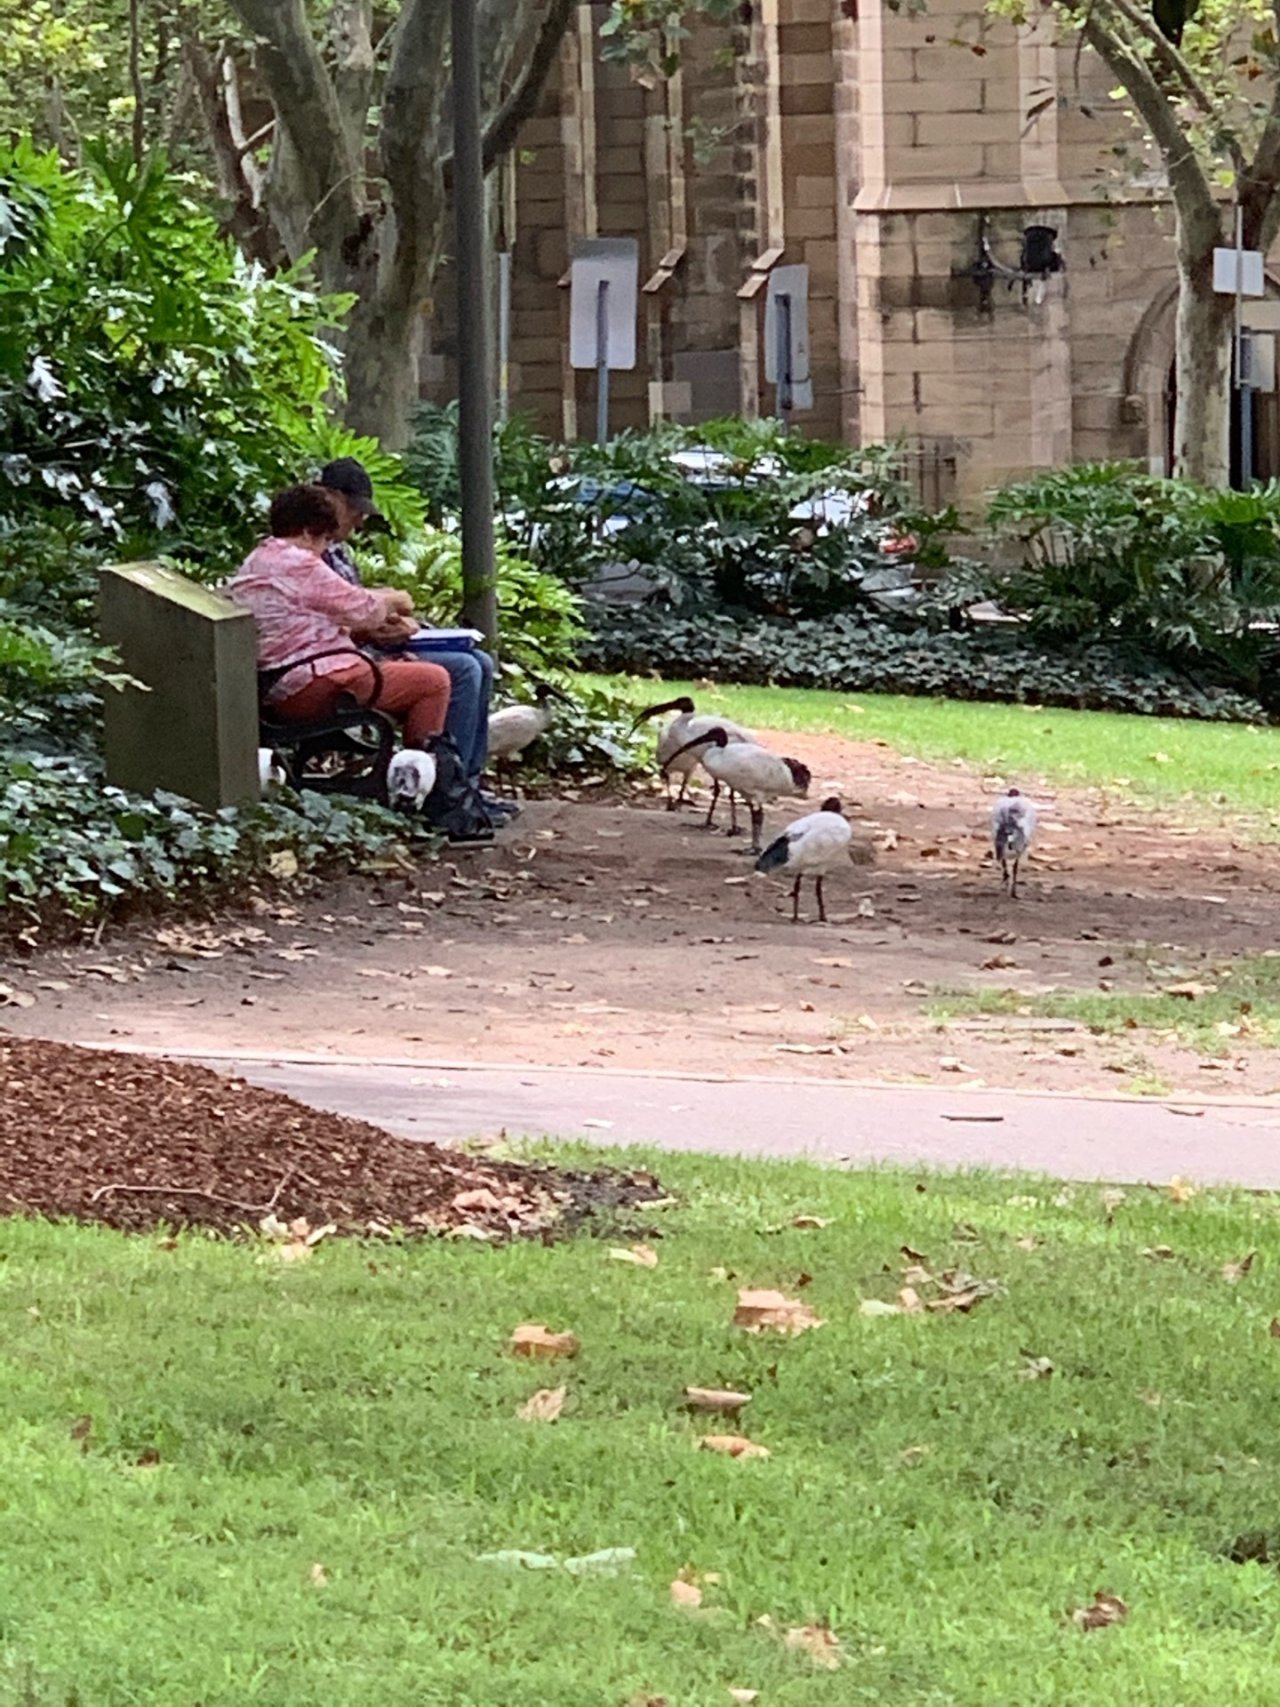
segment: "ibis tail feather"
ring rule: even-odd
[[[784,834],[771,843],[760,855],[756,861],[754,869],[759,872],[766,873],[781,868],[789,862],[789,838]]]

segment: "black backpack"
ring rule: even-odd
[[[494,827],[476,785],[468,777],[456,744],[450,736],[442,733],[429,739],[425,747],[436,763],[436,783],[422,807],[423,820],[447,834],[451,841],[487,841],[493,839]]]

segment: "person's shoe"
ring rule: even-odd
[[[485,844],[493,842],[495,833],[494,825],[489,824],[477,824],[466,830],[452,830],[447,832],[447,841],[449,845]]]
[[[516,802],[482,794],[481,801],[489,816],[499,823],[510,822],[519,817],[522,809]]]

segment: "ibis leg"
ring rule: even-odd
[[[824,902],[823,887],[823,875],[817,875],[814,880],[814,884],[817,903],[819,921],[825,923],[827,919]]]
[[[797,923],[799,919],[799,898],[802,879],[798,874],[793,883],[791,895],[792,901],[792,922]]]
[[[1010,887],[1010,898],[1016,900],[1018,895],[1018,875],[1019,871],[1020,857],[1015,857],[1012,868],[1012,875]]]
[[[726,834],[732,837],[740,834],[741,832],[737,817],[737,792],[731,788],[729,791],[730,809],[731,818],[730,827]]]
[[[751,802],[750,808],[752,839],[749,852],[757,855],[762,852],[761,835],[763,824],[763,807],[757,803]]]
[[[720,785],[718,780],[713,779],[713,786],[711,798],[704,827],[708,829],[712,827],[720,793]]]

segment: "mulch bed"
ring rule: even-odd
[[[650,1173],[610,1170],[572,1172],[480,1158],[427,1143],[402,1140],[366,1123],[314,1110],[284,1095],[187,1063],[0,1036],[0,1212],[100,1223],[130,1231],[195,1227],[230,1233],[299,1222],[347,1233],[459,1234],[473,1238],[556,1237],[594,1217],[642,1208],[662,1196],[660,1183]]]

